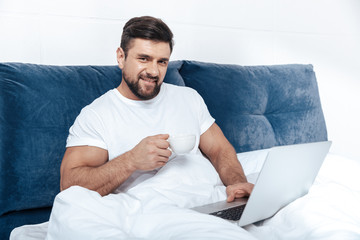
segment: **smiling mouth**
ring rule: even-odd
[[[155,83],[158,81],[153,79],[139,78],[142,80],[149,83]]]
[[[140,79],[143,80],[143,81],[148,83],[155,84],[158,82],[158,77],[144,76],[140,76]]]

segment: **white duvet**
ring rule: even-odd
[[[293,202],[278,212],[275,216],[260,223],[247,226],[243,228],[217,217],[198,213],[187,209],[202,204],[226,199],[225,189],[211,164],[201,156],[193,155],[186,155],[175,158],[164,167],[153,177],[131,189],[127,193],[113,194],[103,197],[97,193],[80,187],[73,187],[61,193],[56,197],[53,209],[49,222],[41,224],[23,226],[15,229],[11,235],[10,240],[27,239],[138,239],[360,239],[360,162],[329,154],[322,167],[314,184],[307,195]],[[268,150],[261,150],[237,155],[250,181],[255,181],[252,177],[260,170]]]

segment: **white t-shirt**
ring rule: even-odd
[[[200,135],[206,131],[214,122],[201,96],[192,88],[184,87],[163,83],[160,92],[155,98],[144,101],[139,101],[131,100],[125,97],[116,89],[111,90],[95,100],[89,105],[84,107],[72,126],[69,131],[70,133],[67,140],[67,147],[86,145],[99,147],[108,150],[109,161],[130,150],[146,137],[158,134],[169,134],[170,136],[181,134],[196,134],[196,146],[199,146]],[[157,170],[145,172],[143,171],[137,171],[125,182],[118,188],[116,192],[125,191],[155,174]],[[193,153],[200,154],[198,147],[193,149]]]

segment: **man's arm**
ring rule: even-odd
[[[108,161],[108,154],[107,150],[96,147],[88,146],[80,146],[76,147],[69,147],[66,151],[61,166],[61,181],[60,186],[62,191],[74,185],[78,185],[98,192],[103,196],[113,191],[131,175],[135,170],[129,163],[126,156],[127,153],[116,158],[112,161]]]
[[[132,173],[137,170],[152,170],[166,164],[172,152],[168,149],[169,145],[166,140],[168,137],[167,133],[154,136],[151,136],[144,139],[131,150],[117,157],[108,162],[108,154],[107,150],[101,148],[89,146],[80,146],[67,148],[61,166],[61,180],[60,185],[62,191],[72,186],[77,185],[96,191],[103,196],[112,192],[129,178]]]
[[[222,181],[227,188],[228,201],[230,202],[237,198],[238,198],[250,195],[254,184],[248,183],[242,167],[237,158],[235,150],[226,138],[221,130],[215,122],[206,132],[201,135],[200,140],[200,148],[203,153],[209,158],[219,175]]]

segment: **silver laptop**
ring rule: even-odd
[[[249,198],[242,198],[230,203],[223,201],[196,207],[191,209],[199,212],[213,215],[234,221],[238,221],[238,226],[243,226],[263,220],[272,216],[280,209],[298,198],[306,195],[314,181],[331,145],[330,141],[272,147],[268,153],[262,168],[259,174],[252,192]]]

